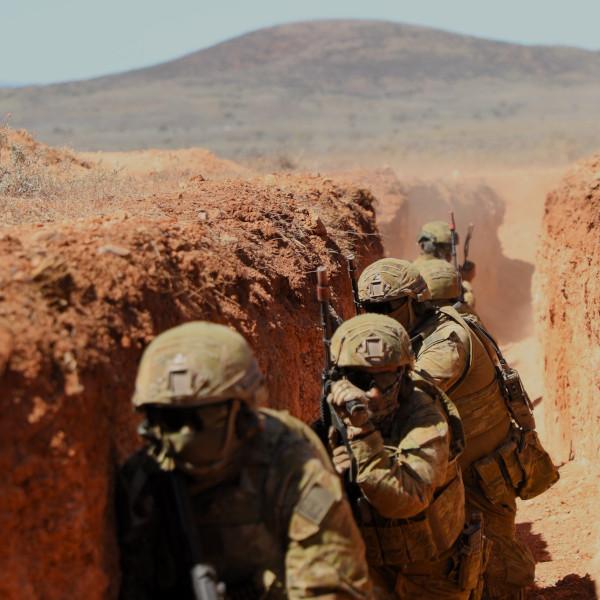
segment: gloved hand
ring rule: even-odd
[[[367,410],[368,397],[365,392],[346,379],[342,379],[332,383],[331,388],[331,394],[330,398],[332,406],[346,427],[348,438],[350,440],[365,436],[374,431],[374,425],[370,422]]]
[[[339,433],[333,426],[329,428],[328,437],[329,445],[332,455],[332,460],[335,470],[342,478],[346,472],[350,470],[352,463],[352,458],[348,450],[345,445],[341,444],[341,438]]]

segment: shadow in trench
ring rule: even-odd
[[[517,537],[528,546],[531,551],[536,563],[545,562],[550,562],[552,557],[548,550],[547,542],[546,541],[541,534],[535,533],[532,530],[532,523],[528,522],[523,523],[519,523],[516,525],[517,533]]]
[[[504,255],[498,232],[504,220],[505,208],[504,200],[489,186],[483,183],[428,181],[405,182],[395,179],[396,185],[379,188],[371,186],[376,194],[388,204],[378,213],[378,224],[387,256],[412,260],[418,255],[416,239],[423,224],[432,220],[447,220],[450,210],[454,211],[460,236],[464,236],[469,222],[475,225],[470,257],[477,265],[477,273],[473,282],[477,304],[476,309],[484,322],[501,343],[516,342],[531,334],[532,312],[531,282],[535,266],[525,261],[511,258]],[[458,252],[461,262],[463,250],[462,244]]]
[[[541,588],[535,586],[529,589],[527,595],[527,600],[598,600],[598,596],[595,588],[595,584],[593,580],[589,575],[581,576],[574,574],[569,574],[552,586]]]

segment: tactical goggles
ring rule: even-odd
[[[368,391],[374,388],[378,388],[382,394],[388,393],[397,383],[404,373],[404,368],[393,372],[372,373],[367,371],[353,370],[348,369],[343,371],[343,376],[355,386],[364,391]]]
[[[210,405],[199,407],[179,407],[147,406],[146,413],[148,421],[151,426],[159,426],[164,432],[175,432],[180,430],[187,426],[197,432],[202,431],[205,427],[205,421],[202,416],[209,410],[214,413],[208,421],[213,421],[221,415],[216,413],[222,412],[223,420],[227,420],[226,419],[231,407],[231,401],[223,403]]]
[[[386,302],[375,302],[363,301],[362,306],[367,313],[385,314],[384,315],[392,313],[404,306],[408,301],[408,297],[404,295],[404,297]]]

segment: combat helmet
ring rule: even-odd
[[[394,319],[384,315],[367,313],[351,318],[340,325],[331,338],[330,351],[331,360],[334,366],[340,368],[401,368],[413,365],[414,359],[408,334],[402,326]]]
[[[140,362],[133,401],[134,406],[145,413],[146,417],[138,432],[150,442],[149,451],[161,468],[167,470],[178,469],[196,478],[196,486],[210,487],[232,476],[242,463],[237,458],[245,441],[259,430],[259,418],[255,408],[266,399],[266,387],[256,360],[246,340],[238,333],[222,325],[206,322],[190,322],[165,331],[155,338],[146,349]]]
[[[418,269],[409,261],[393,258],[385,258],[376,261],[364,269],[359,278],[358,283],[359,298],[361,302],[374,303],[387,303],[407,297],[419,302],[427,300],[430,296],[427,286]]]
[[[452,237],[449,224],[446,221],[440,220],[429,222],[423,225],[416,242],[420,242],[426,240],[430,240],[436,244],[452,244]]]
[[[430,260],[419,263],[418,267],[420,272],[424,279],[431,294],[431,299],[435,302],[448,301],[458,299],[461,295],[461,284],[458,272],[453,265],[444,260],[435,258]]]
[[[449,224],[441,220],[425,223],[417,238],[417,242],[425,255],[433,255],[439,258],[445,258],[447,254],[451,251],[452,235]],[[459,241],[458,234],[455,234],[457,245]]]
[[[245,339],[238,333],[223,325],[207,322],[198,321],[183,324],[162,333],[153,340],[145,350],[139,366],[133,403],[136,408],[147,406],[196,407],[236,399],[254,409],[264,398],[265,392],[264,379],[251,349]]]

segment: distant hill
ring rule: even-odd
[[[378,21],[339,21],[331,20],[284,25],[251,33],[163,64],[93,80],[44,86],[0,90],[0,114],[12,113],[11,125],[27,127],[46,142],[88,150],[202,145],[236,160],[269,155],[300,163],[331,154],[337,157],[400,160],[416,156],[438,159],[486,159],[507,162],[557,162],[574,159],[600,147],[600,53],[567,47],[536,47],[497,42],[432,29]]]

